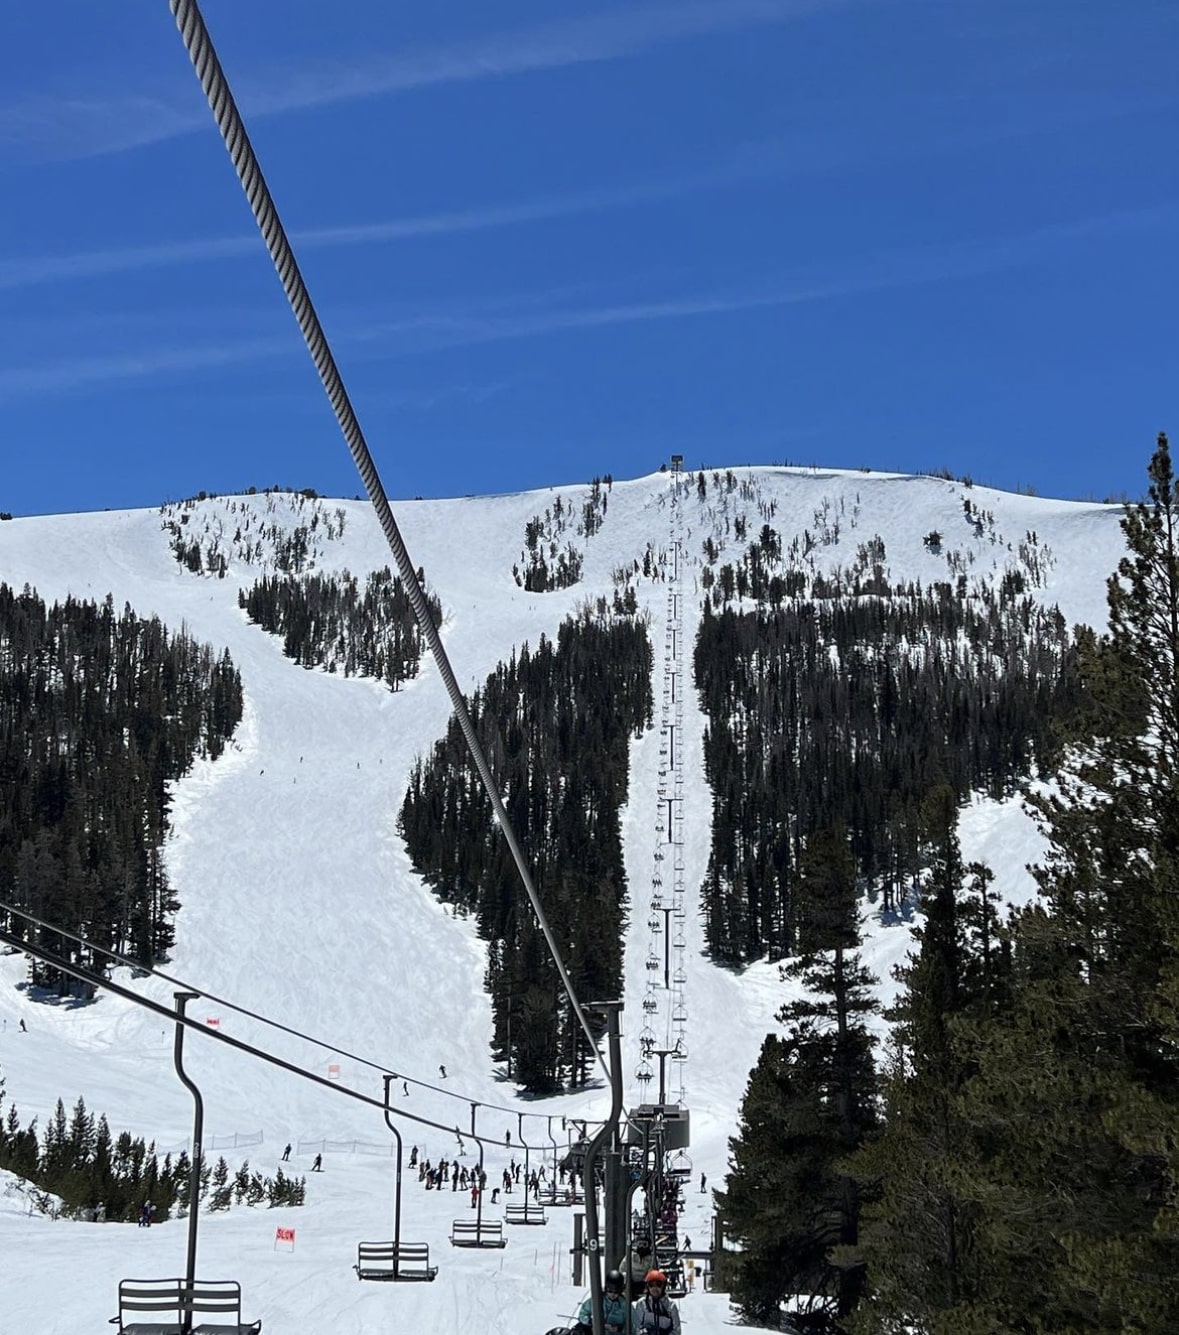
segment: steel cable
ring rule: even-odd
[[[577,996],[468,712],[466,704],[432,617],[370,452],[237,107],[196,0],[168,0],[177,25],[317,371],[393,555],[420,628],[446,686],[456,718],[507,844],[575,1015],[608,1079],[610,1072]]]
[[[109,947],[100,945],[79,934],[30,913],[0,899],[0,912],[13,915],[42,930],[85,947],[97,956],[107,957],[122,966],[137,970],[193,993],[224,1008],[318,1047],[329,1053],[338,1055],[382,1073],[392,1073],[392,1068],[247,1008],[160,969],[148,966]],[[550,1114],[521,1112],[517,1109],[474,1099],[460,1091],[442,1087],[406,1074],[399,1067],[394,1077],[431,1092],[457,1099],[466,1105],[511,1115],[547,1119]]]
[[[286,1059],[244,1041],[214,1030],[154,1000],[23,939],[0,926],[0,942],[28,954],[95,988],[110,992],[133,1004],[235,1050],[279,1068],[341,1096],[390,1112],[388,1103],[319,1075]],[[398,1105],[396,1116],[451,1134],[459,1129],[407,1111]],[[473,1130],[457,1132],[461,1137],[483,1144],[500,1145],[499,1139],[481,1135]]]

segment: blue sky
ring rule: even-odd
[[[382,2],[204,0],[204,12],[391,496],[480,493],[650,472],[675,451],[692,466],[775,462],[951,472],[1067,498],[1139,494],[1157,430],[1179,431],[1174,297],[1179,229],[1179,98],[1174,81],[1179,9],[1171,0],[686,0],[676,3]],[[0,122],[0,509],[20,514],[151,505],[190,494],[280,483],[351,496],[361,489],[163,0],[46,0],[9,11]]]

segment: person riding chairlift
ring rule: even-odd
[[[625,1291],[625,1279],[619,1270],[611,1270],[605,1276],[602,1303],[603,1328],[607,1335],[619,1335],[626,1330],[627,1310],[628,1303]],[[585,1299],[580,1309],[578,1324],[573,1328],[577,1335],[592,1335],[592,1295]]]
[[[635,1302],[632,1309],[633,1317],[633,1329],[637,1334],[645,1331],[658,1332],[662,1335],[681,1335],[680,1318],[677,1305],[666,1297],[667,1278],[662,1270],[650,1270],[646,1276],[646,1294]]]

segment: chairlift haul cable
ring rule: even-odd
[[[391,1067],[367,1058],[233,1002],[206,989],[122,954],[110,947],[100,945],[79,934],[21,909],[15,905],[0,899],[0,912],[15,915],[31,925],[81,945],[126,967],[143,971],[151,976],[191,992],[231,1011],[314,1045],[328,1052],[384,1073],[391,1073]],[[484,1110],[528,1117],[547,1118],[549,1114],[522,1112],[518,1109],[476,1100],[456,1089],[444,1088],[399,1071],[394,1078],[408,1081],[421,1088],[459,1100],[468,1105],[474,1104]]]
[[[337,1094],[388,1112],[388,1102],[341,1084],[246,1042],[215,1030],[155,1000],[67,960],[0,927],[0,942],[28,954],[93,987],[110,992],[159,1016],[250,1056],[273,1065]],[[405,1110],[398,1105],[397,1116],[451,1134],[458,1129]],[[499,1139],[482,1135],[473,1130],[459,1132],[461,1137],[482,1144],[500,1145]]]
[[[420,628],[446,686],[459,725],[552,956],[573,1011],[608,1078],[609,1070],[567,971],[509,819],[508,814],[471,721],[466,704],[429,609],[364,436],[247,133],[196,0],[169,0],[170,8],[248,200],[310,354],[393,555]]]

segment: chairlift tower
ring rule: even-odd
[[[643,1188],[648,1204],[647,1215],[650,1222],[654,1223],[653,1206],[661,1202],[664,1194],[666,1156],[673,1151],[681,1153],[690,1145],[690,1116],[687,1108],[675,1103],[670,1104],[661,1102],[656,1104],[641,1104],[630,1110],[626,1127],[626,1145],[640,1149],[643,1157]],[[627,1233],[626,1258],[628,1262],[632,1248],[629,1233],[630,1219],[629,1210],[626,1215]],[[655,1240],[653,1232],[648,1241],[653,1247]]]

